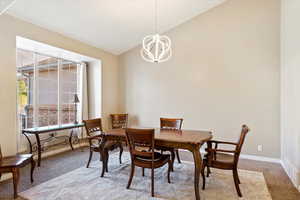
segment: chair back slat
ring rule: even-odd
[[[101,118],[97,118],[95,119],[83,120],[87,134],[88,136],[92,136],[98,132],[102,133],[102,122]]]
[[[183,123],[183,119],[181,118],[160,118],[160,125],[161,129],[166,129],[181,130],[182,124]]]
[[[126,135],[127,143],[129,146],[129,150],[132,157],[133,160],[136,156],[142,156],[150,158],[152,157],[153,159],[154,155],[154,129],[132,129],[127,128],[126,131]],[[140,150],[136,147],[149,147],[153,150],[150,152],[146,152],[142,150]]]
[[[128,120],[128,114],[111,114],[110,117],[111,115],[111,119],[112,129],[125,128],[127,128]]]
[[[247,125],[243,125],[242,128],[239,140],[238,141],[238,145],[236,147],[235,159],[236,163],[238,162],[239,156],[241,152],[242,148],[243,145],[245,140],[246,136],[250,130]]]

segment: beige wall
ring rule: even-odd
[[[123,109],[131,115],[131,124],[137,124],[143,126],[159,126],[159,116],[184,117],[183,129],[213,129],[215,138],[227,140],[237,140],[241,124],[246,123],[252,128],[247,138],[243,153],[276,158],[280,158],[280,128],[279,124],[280,96],[280,83],[279,79],[280,65],[280,0],[229,0],[228,2],[175,28],[167,33],[172,41],[174,54],[171,60],[162,64],[150,64],[143,61],[139,52],[140,46],[121,55],[120,59],[123,93]],[[256,147],[263,143],[263,152],[258,152]]]
[[[282,144],[282,160],[288,174],[295,185],[300,189],[300,130],[299,126],[300,122],[300,77],[300,38],[299,40],[300,32],[299,20],[300,18],[300,0],[282,0],[282,33],[281,41],[282,49],[281,53],[282,57],[282,95],[281,120],[282,124],[281,128]]]
[[[118,58],[111,54],[61,35],[6,15],[2,15],[0,18],[0,83],[1,87],[0,92],[0,142],[4,155],[14,154],[16,151],[16,138],[17,134],[16,123],[16,36],[19,35],[34,40],[81,54],[91,57],[97,58],[102,61],[102,78],[103,82],[102,99],[103,106],[102,113],[105,120],[111,112],[119,112],[120,107],[119,98],[119,79]]]

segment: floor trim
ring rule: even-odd
[[[258,156],[245,154],[241,154],[240,156],[242,159],[246,159],[260,161],[275,163],[281,164],[281,160],[280,159],[267,157],[262,156]]]
[[[300,171],[292,164],[291,164],[289,160],[284,159],[282,160],[281,161],[281,165],[289,178],[298,191],[300,192],[300,181],[298,177],[299,175],[300,177]]]
[[[240,158],[245,159],[259,161],[268,162],[281,164],[281,160],[276,158],[266,157],[262,156],[258,156],[245,154],[240,154]],[[206,150],[202,149],[199,151],[204,154],[206,152],[204,151]],[[179,150],[182,151],[189,151],[187,150]]]

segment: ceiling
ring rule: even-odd
[[[75,39],[96,47],[103,49],[117,55],[122,53],[140,44],[143,37],[154,32],[154,0],[18,0],[10,9],[8,13],[19,18],[32,23]],[[164,32],[222,3],[227,0],[158,0],[158,16],[159,32]]]

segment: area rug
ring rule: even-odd
[[[130,170],[130,156],[126,151],[123,155],[123,164],[118,164],[118,153],[112,154],[109,161],[109,172],[105,174],[104,178],[100,178],[101,164],[99,161],[94,161],[89,168],[82,167],[63,175],[43,183],[19,194],[21,198],[32,200],[191,200],[195,199],[193,182],[194,166],[192,162],[184,162],[181,164],[175,163],[175,170],[171,174],[171,185],[167,181],[167,166],[155,170],[155,197],[151,197],[150,188],[150,170],[145,169],[145,177],[142,177],[141,169],[137,167],[135,173],[131,187],[128,191],[126,187]],[[201,200],[233,200],[237,199],[254,200],[272,200],[267,187],[263,174],[259,172],[248,171],[244,170],[239,170],[241,183],[240,187],[244,198],[238,198],[234,185],[231,171],[213,170],[211,176],[207,180],[206,190],[200,189]],[[202,186],[202,179],[200,179],[200,186]]]

